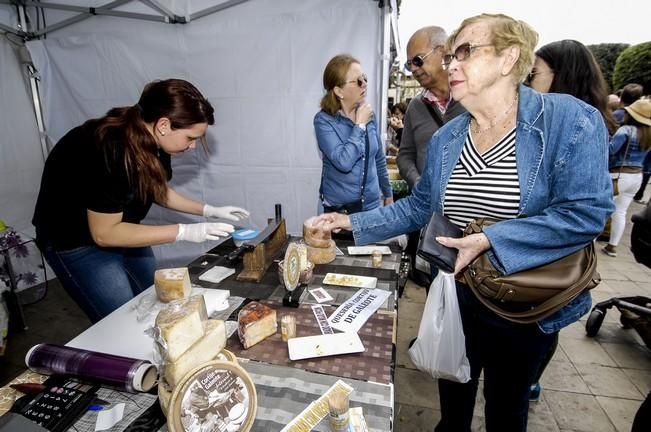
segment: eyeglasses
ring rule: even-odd
[[[354,80],[346,81],[345,80],[344,85],[350,83],[357,83],[358,87],[360,87],[360,89],[363,85],[368,83],[368,79],[366,75],[367,74],[363,74]]]
[[[411,71],[412,66],[421,67],[424,65],[424,62],[426,58],[430,55],[436,50],[442,47],[442,45],[438,45],[431,50],[427,53],[423,55],[421,54],[414,56],[411,60],[407,60],[404,64],[404,68],[409,71]]]
[[[470,43],[465,43],[458,46],[455,50],[453,54],[447,54],[442,57],[442,65],[444,69],[447,69],[451,63],[453,59],[455,59],[460,62],[466,60],[471,54],[475,50],[479,48],[484,47],[492,46],[492,44],[483,44],[473,45]]]

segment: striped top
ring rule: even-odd
[[[520,194],[515,151],[515,143],[516,129],[514,128],[495,145],[482,155],[476,149],[470,133],[468,133],[462,152],[449,181],[445,194],[444,213],[454,224],[462,228],[475,218],[487,217],[501,220],[515,218],[519,211]]]

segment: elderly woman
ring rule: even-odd
[[[436,238],[441,244],[458,249],[455,273],[459,272],[482,253],[486,253],[495,267],[506,275],[550,263],[585,247],[600,233],[613,207],[607,167],[608,135],[599,111],[567,95],[538,93],[521,84],[532,66],[537,34],[525,23],[503,15],[482,14],[465,20],[447,41],[450,54],[443,57],[453,98],[469,111],[446,124],[432,138],[423,176],[410,196],[388,207],[354,215],[325,214],[320,217],[326,228],[352,230],[357,243],[364,244],[422,227],[434,212],[442,213],[460,227],[479,217],[498,218],[502,221],[461,239]],[[466,340],[466,349],[471,368],[471,380],[464,384],[438,380],[442,418],[435,431],[470,431],[480,372],[484,371],[485,418],[487,431],[526,431],[529,388],[558,331],[589,311],[591,304],[590,292],[585,292],[554,314],[534,324],[520,324],[505,320],[483,306],[468,287],[458,281],[457,291]],[[517,310],[523,306],[502,302],[501,307]]]
[[[319,148],[323,155],[323,165],[320,192],[320,197],[326,212],[354,213],[379,207],[382,199],[385,205],[393,202],[392,190],[389,182],[384,151],[378,134],[377,123],[370,104],[366,102],[367,78],[358,60],[346,53],[334,57],[328,62],[323,75],[323,84],[326,92],[321,101],[321,110],[314,116],[314,125]]]

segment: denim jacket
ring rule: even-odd
[[[642,150],[640,146],[637,127],[630,125],[624,125],[619,128],[612,137],[610,141],[609,150],[610,157],[609,162],[609,168],[616,170],[620,167],[624,166],[633,167],[642,167],[645,172],[650,170],[651,160],[647,156],[649,150]],[[628,144],[628,152],[627,149],[627,142]]]
[[[546,264],[568,255],[584,247],[600,233],[608,217],[614,208],[611,183],[607,168],[608,133],[598,110],[570,96],[561,94],[541,94],[521,84],[516,127],[516,158],[521,195],[518,218],[503,221],[488,227],[484,231],[491,245],[487,253],[494,266],[505,275]],[[410,196],[390,206],[350,216],[356,243],[366,244],[418,229],[425,225],[434,211],[443,213],[445,192],[449,179],[462,151],[471,118],[467,112],[451,121],[434,134],[429,144],[428,157],[423,175]],[[575,321],[589,310],[591,303],[590,294],[586,292],[558,312],[538,323],[544,332],[555,331]]]
[[[369,139],[369,159],[367,178],[364,193],[364,210],[376,209],[380,204],[380,197],[392,197],[392,190],[389,182],[384,149],[379,138],[375,116],[368,123],[365,131],[355,125],[350,119],[339,112],[333,116],[321,110],[314,116],[314,125],[319,148],[323,155],[323,164],[321,184],[322,192],[325,204],[335,206],[353,202],[360,198],[365,162],[364,156],[366,135]]]

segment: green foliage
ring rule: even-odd
[[[615,88],[620,88],[629,83],[637,83],[643,85],[645,94],[651,94],[651,42],[646,42],[629,47],[622,52],[617,60],[613,73],[612,80]]]
[[[618,43],[602,43],[604,44],[589,45],[587,46],[591,51],[600,67],[606,82],[612,91],[618,88],[612,85],[612,75],[617,59],[623,50],[624,50],[631,45]]]

